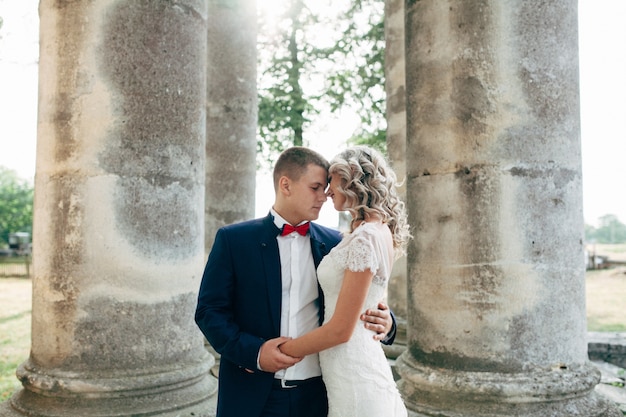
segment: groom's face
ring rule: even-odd
[[[327,185],[328,174],[325,168],[310,163],[303,174],[296,180],[289,180],[289,196],[288,200],[289,204],[290,218],[285,219],[295,225],[306,220],[314,220],[318,218],[322,207],[327,198],[325,193]]]

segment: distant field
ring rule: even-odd
[[[589,271],[586,275],[587,295],[587,307],[588,327],[590,331],[605,331],[626,332],[626,265],[620,265],[610,269]],[[626,262],[626,244],[598,244],[587,246],[587,250],[599,256],[606,256],[609,262]]]
[[[591,252],[595,252],[596,255],[603,256],[607,256],[609,260],[618,261],[626,261],[626,244],[589,244],[586,249]]]
[[[591,271],[586,272],[586,296],[588,328],[591,331],[626,332],[626,267],[619,267],[610,269]]]

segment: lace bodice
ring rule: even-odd
[[[363,323],[359,321],[351,338],[348,342],[320,352],[320,363],[329,398],[329,417],[406,417],[406,410],[396,387],[391,371],[380,342],[373,339],[374,333],[364,327]],[[393,260],[393,244],[388,226],[377,223],[364,223],[347,236],[323,259],[318,268],[318,278],[325,297],[325,322],[329,320],[334,313],[345,270],[363,271],[369,268],[374,274],[365,302],[364,308],[377,308],[377,303],[384,300]]]
[[[379,302],[385,298],[386,289],[391,272],[393,257],[393,245],[390,232],[387,226],[379,223],[364,223],[347,236],[325,257],[318,269],[318,273],[320,284],[324,292],[326,301],[325,315],[326,321],[332,316],[343,279],[343,270],[348,270],[360,272],[369,268],[374,274],[373,280],[364,308],[375,308]],[[323,273],[325,268],[330,268],[340,272],[328,273]]]

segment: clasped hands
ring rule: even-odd
[[[294,365],[303,359],[292,357],[281,352],[280,345],[291,338],[287,337],[279,337],[268,340],[261,346],[259,357],[259,364],[261,369],[266,372],[274,373],[280,370],[288,368]],[[392,330],[393,322],[388,306],[384,303],[380,302],[377,309],[367,309],[360,317],[366,328],[375,332],[373,338],[378,341],[383,340],[387,334]],[[246,369],[249,373],[253,371]]]

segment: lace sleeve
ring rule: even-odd
[[[354,237],[345,248],[345,250],[340,256],[344,257],[342,263],[346,269],[357,272],[362,272],[369,268],[375,274],[379,267],[379,261],[370,236],[359,235]]]

